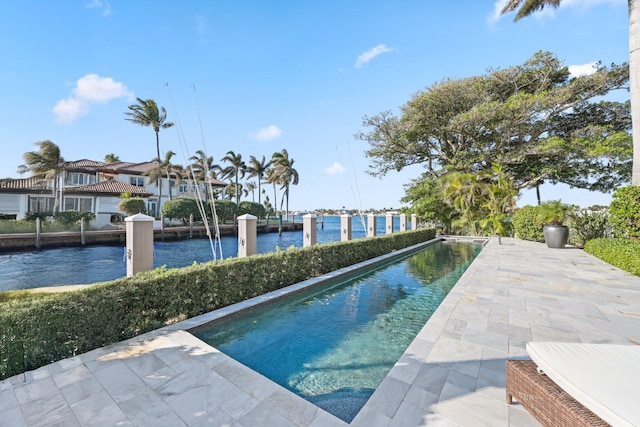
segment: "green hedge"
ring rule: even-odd
[[[0,379],[26,371],[112,343],[127,339],[146,332],[253,297],[433,238],[436,232],[430,228],[375,237],[286,250],[273,253],[206,263],[178,269],[158,269],[131,277],[99,284],[77,291],[49,294],[36,298],[13,299],[0,304]]]
[[[515,236],[520,239],[538,242],[544,242],[543,227],[537,222],[538,207],[536,206],[527,205],[515,211],[512,217],[512,223]]]
[[[640,276],[640,240],[616,239],[611,239],[601,238],[590,240],[584,246],[585,251],[599,258],[632,274]]]

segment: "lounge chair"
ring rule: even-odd
[[[532,360],[507,360],[507,379],[506,390],[508,403],[515,399],[539,421],[545,426],[629,426],[640,425],[640,346],[626,345],[536,342],[527,344],[527,351]]]

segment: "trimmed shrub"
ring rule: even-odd
[[[610,218],[609,218],[613,231],[615,237],[623,237],[636,239],[640,238],[640,186],[630,186],[616,189],[609,209]]]
[[[238,204],[239,215],[249,214],[255,216],[259,218],[265,217],[267,213],[265,207],[261,204],[247,201],[243,201]]]
[[[185,225],[189,220],[191,214],[196,221],[201,219],[201,215],[199,210],[197,201],[194,198],[180,197],[175,199],[168,201],[163,205],[162,210],[164,216],[170,219],[180,219]]]
[[[133,197],[128,198],[124,198],[120,201],[118,205],[118,209],[122,212],[128,215],[134,215],[140,213],[146,213],[146,205],[145,201],[141,198]]]
[[[46,221],[48,218],[53,216],[53,211],[45,211],[43,212],[27,212],[25,215],[25,220],[30,221],[36,221],[37,218],[40,218],[41,221]]]
[[[525,240],[540,242],[544,242],[544,237],[542,229],[543,227],[538,223],[537,218],[538,208],[535,206],[527,205],[515,211],[512,217],[512,224],[515,235],[515,237]]]
[[[583,210],[574,214],[570,215],[570,234],[572,243],[582,248],[589,240],[610,236],[610,227],[607,213],[603,211],[597,212],[590,212],[586,210]]]
[[[78,223],[83,217],[87,222],[95,219],[95,214],[91,212],[66,211],[65,211],[56,213],[54,217],[57,222],[64,225],[70,225]]]
[[[588,241],[585,245],[584,250],[589,253],[603,260],[632,274],[640,276],[640,241],[636,240],[620,239],[606,239],[595,239]]]
[[[222,223],[226,220],[229,219],[233,220],[234,216],[236,213],[236,205],[233,201],[227,200],[215,200],[214,202],[215,204],[216,214]]]
[[[0,220],[16,220],[17,216],[16,214],[6,214],[0,213]]]
[[[294,249],[244,258],[235,258],[176,269],[161,268],[132,277],[99,284],[77,291],[50,294],[36,298],[12,299],[0,304],[0,379],[26,371],[112,343],[121,341],[158,328],[241,301],[372,258],[431,239],[435,236],[435,229],[422,229],[389,235]]]

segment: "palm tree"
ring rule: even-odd
[[[18,173],[22,174],[30,172],[33,177],[52,181],[52,192],[54,200],[53,212],[57,214],[59,206],[58,187],[61,173],[64,171],[66,163],[61,154],[59,146],[49,140],[34,143],[39,147],[37,151],[26,152],[22,155],[25,162],[23,165],[18,166]]]
[[[258,187],[256,183],[253,181],[251,181],[246,183],[246,193],[251,192],[252,196],[252,202],[255,202],[255,191]]]
[[[640,0],[628,0],[629,18],[629,60],[630,94],[632,126],[633,154],[632,181],[632,185],[640,185],[640,8],[638,5]],[[502,14],[518,10],[515,19],[516,21],[548,6],[558,7],[562,0],[510,0],[503,9]]]
[[[193,178],[197,181],[201,181],[205,182],[205,201],[208,201],[209,191],[210,188],[207,184],[209,173],[215,174],[215,167],[212,156],[207,156],[203,150],[197,150],[194,156],[190,156],[189,160],[193,162],[193,163],[187,167],[191,170]],[[213,194],[211,196],[213,199]]]
[[[280,178],[277,169],[272,163],[266,173],[267,182],[273,185],[274,195],[274,201],[273,208],[274,214],[277,213],[277,190],[276,186],[280,183]]]
[[[230,165],[221,170],[222,179],[234,177],[235,181],[235,189],[236,205],[238,205],[241,192],[239,188],[239,178],[243,178],[246,172],[246,165],[244,161],[242,161],[242,154],[236,154],[232,151],[228,151],[227,153],[221,160],[229,163]]]
[[[119,156],[118,156],[113,153],[108,153],[110,154],[105,155],[104,160],[105,164],[106,162],[107,164],[120,162],[120,160]]]
[[[285,190],[281,204],[281,209],[285,196],[286,198],[286,206],[285,215],[288,219],[289,197],[289,193],[290,185],[297,185],[299,181],[299,175],[296,169],[293,169],[294,159],[290,158],[286,149],[284,149],[280,152],[273,153],[272,161],[275,166],[276,172],[279,178],[279,181],[282,186],[281,188]]]
[[[146,174],[151,181],[156,181],[158,185],[159,200],[156,214],[161,213],[162,195],[162,178],[167,177],[169,194],[168,198],[172,201],[172,193],[171,191],[172,187],[180,184],[181,178],[181,174],[183,170],[183,167],[179,165],[174,165],[171,163],[171,159],[175,154],[173,151],[169,150],[166,154],[164,159],[156,158],[152,160],[157,166],[153,169],[149,170]],[[175,181],[173,186],[171,184],[171,176],[175,175]]]
[[[154,130],[156,137],[156,157],[160,160],[159,137],[159,133],[160,129],[165,129],[174,126],[174,122],[166,122],[167,115],[165,107],[159,107],[153,99],[144,100],[140,98],[137,98],[137,104],[129,105],[128,108],[131,111],[125,112],[126,118],[124,119],[142,126],[151,126]]]
[[[247,169],[249,179],[256,176],[258,184],[258,192],[259,198],[258,203],[261,203],[261,184],[270,165],[271,165],[271,161],[266,160],[265,155],[260,162],[255,156],[251,155]]]

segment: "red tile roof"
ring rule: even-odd
[[[95,171],[102,168],[106,165],[104,162],[85,159],[74,161],[69,162],[65,165],[65,169],[70,170],[76,170]]]
[[[77,187],[65,188],[65,194],[75,194],[80,193],[84,194],[88,193],[95,194],[104,194],[119,195],[126,192],[130,192],[134,197],[148,197],[154,194],[143,187],[136,186],[116,180],[110,180],[108,181],[102,181],[95,184]]]
[[[31,177],[32,178],[16,179],[4,179],[0,180],[0,190],[45,190],[50,191],[49,181],[45,180],[41,178]]]

